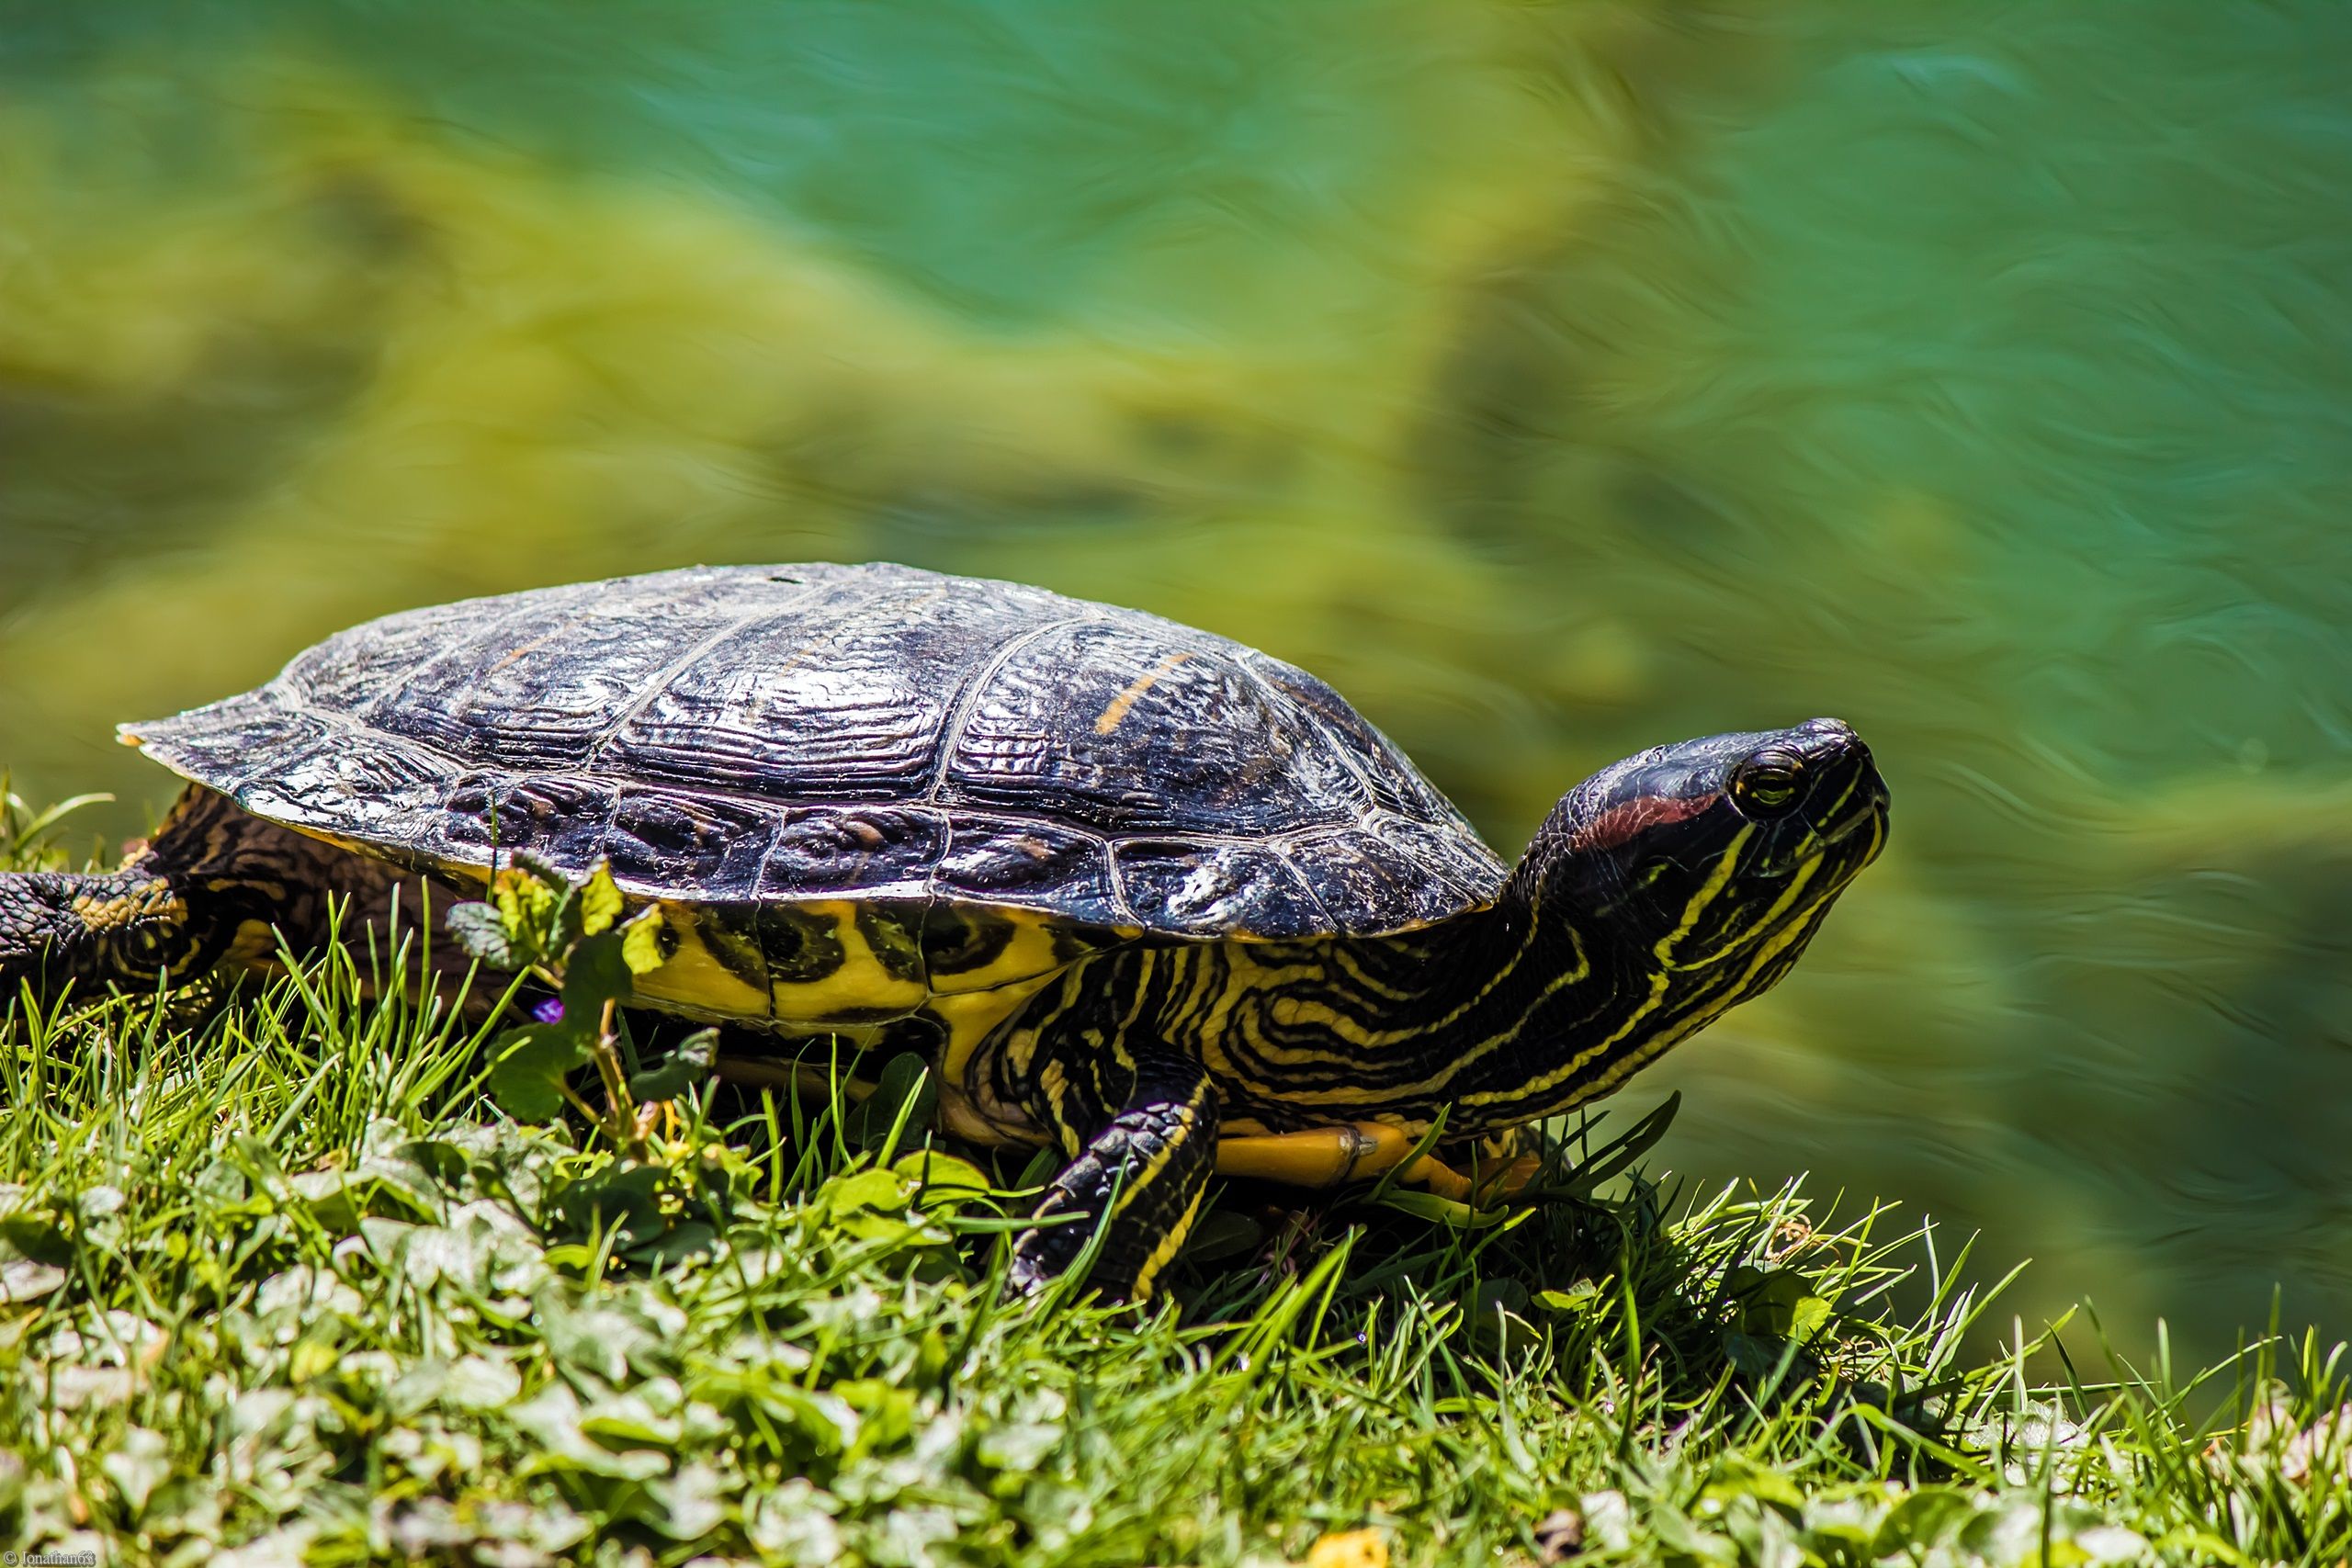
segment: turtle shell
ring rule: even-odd
[[[1040,924],[1183,939],[1295,939],[1407,930],[1492,900],[1505,870],[1464,819],[1385,738],[1314,676],[1235,642],[1162,619],[1026,587],[881,564],[691,569],[480,599],[392,615],[328,638],[257,691],[122,732],[148,756],[259,817],[416,868],[481,876],[507,852],[527,851],[575,874],[605,859],[624,892],[676,905],[985,906],[1028,911]]]

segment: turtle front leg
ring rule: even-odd
[[[1088,1062],[1064,1059],[1046,1067],[1044,1119],[1058,1128],[1075,1158],[1054,1180],[1035,1215],[1041,1220],[1077,1213],[1093,1217],[1026,1230],[1015,1241],[1011,1285],[1022,1293],[1034,1293],[1070,1268],[1100,1225],[1103,1239],[1088,1280],[1110,1297],[1135,1302],[1148,1300],[1159,1275],[1182,1245],[1196,1218],[1216,1158],[1218,1105],[1206,1070],[1198,1060],[1170,1052],[1137,1052],[1132,1068],[1105,1061],[1099,1075],[1085,1072]]]

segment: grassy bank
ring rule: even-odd
[[[1999,1318],[1939,1240],[1882,1211],[1834,1214],[1798,1193],[1672,1195],[1624,1163],[1646,1135],[1623,1116],[1581,1132],[1544,1200],[1499,1214],[1374,1191],[1303,1214],[1230,1190],[1151,1311],[1106,1310],[1064,1296],[1007,1303],[997,1287],[1027,1172],[969,1168],[829,1099],[700,1090],[655,1119],[637,1156],[575,1116],[526,1125],[501,1117],[484,1093],[481,1040],[424,995],[338,957],[229,996],[116,999],[0,1021],[0,1546],[96,1552],[100,1562],[714,1561],[922,1562],[2336,1562],[2351,1547],[2340,1378],[2316,1346],[2260,1348],[2201,1390],[2166,1373],[2036,1388],[2020,1354],[1963,1359],[1962,1331]],[[0,864],[41,858],[12,810]]]

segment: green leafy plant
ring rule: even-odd
[[[627,917],[627,902],[603,862],[583,878],[572,879],[534,856],[517,855],[493,876],[486,901],[457,905],[447,914],[447,930],[464,951],[490,967],[535,978],[550,992],[529,1008],[529,1020],[493,1039],[486,1089],[502,1109],[522,1121],[547,1122],[570,1104],[620,1148],[642,1158],[658,1110],[707,1078],[716,1059],[717,1032],[703,1030],[681,1043],[658,1066],[639,1067],[619,1009],[632,996],[634,977],[661,966],[662,914],[653,905]],[[593,1064],[603,1085],[604,1105],[595,1107],[571,1087],[571,1076]]]

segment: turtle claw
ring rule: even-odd
[[[1031,1300],[1043,1293],[1053,1282],[1056,1277],[1035,1258],[1023,1255],[1016,1250],[1006,1281],[1004,1294],[1010,1300]]]

